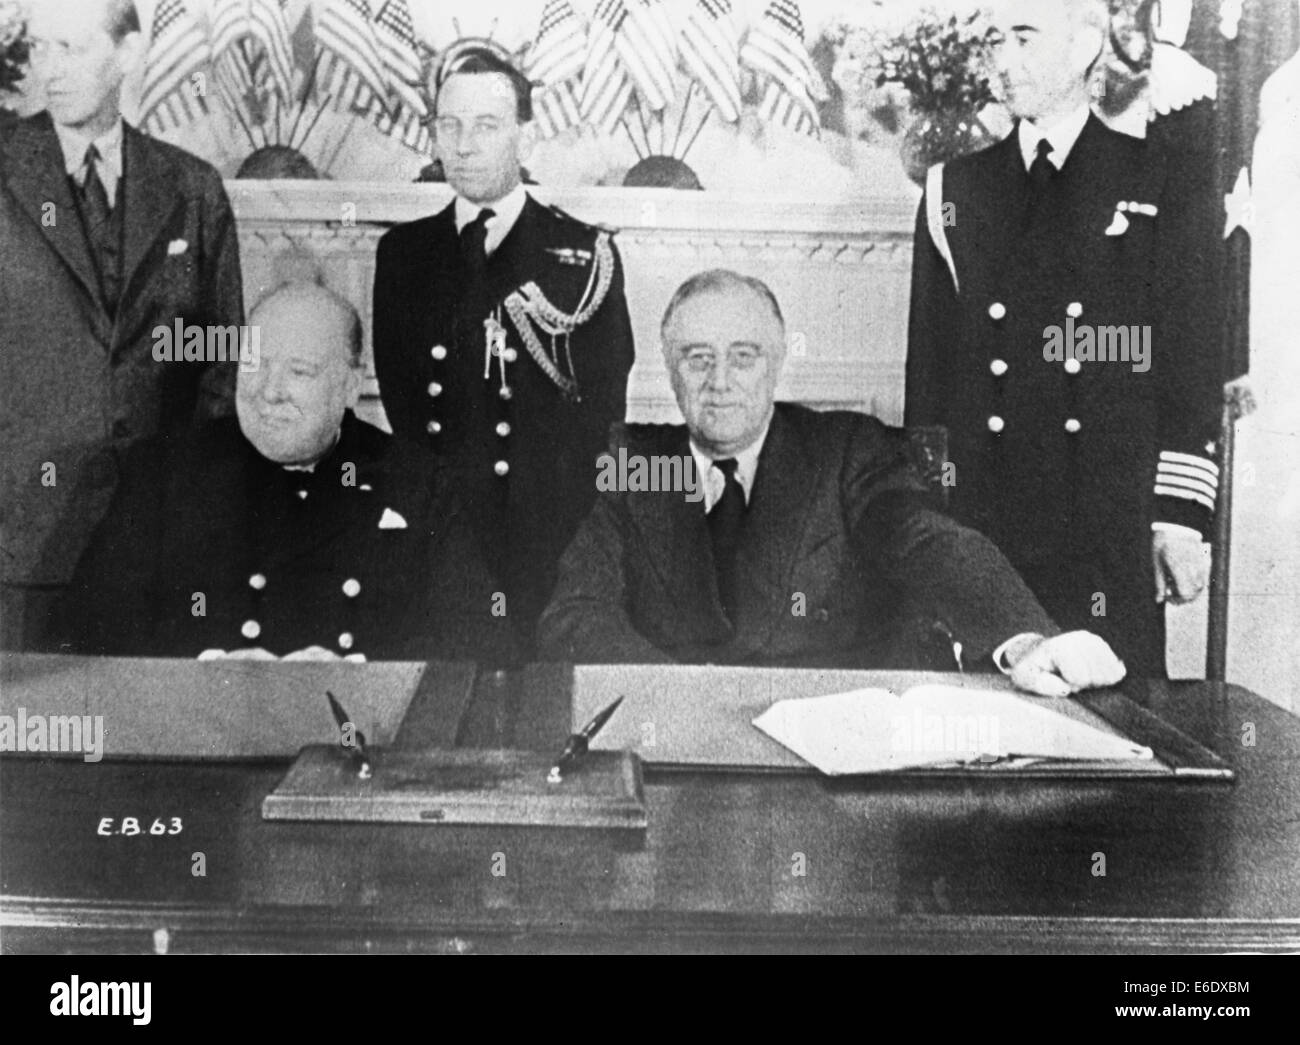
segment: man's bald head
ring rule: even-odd
[[[363,340],[362,322],[356,308],[345,298],[318,282],[307,280],[284,282],[266,294],[255,304],[249,317],[250,324],[259,324],[258,316],[289,314],[296,317],[307,315],[316,316],[328,331],[337,329],[335,335],[329,338],[331,343],[340,343],[345,350],[348,362],[353,366],[362,366]]]
[[[355,308],[344,298],[320,284],[306,282],[282,284],[259,301],[248,318],[260,341],[260,356],[254,369],[239,368],[236,404],[241,429],[252,444],[267,458],[282,464],[308,464],[327,454],[336,439],[345,412],[357,404],[363,381],[361,321]]]

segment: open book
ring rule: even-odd
[[[1118,733],[1097,716],[1070,716],[1025,696],[1003,691],[928,684],[914,686],[899,694],[883,688],[865,688],[821,697],[781,700],[753,720],[752,724],[827,775],[865,774],[907,769],[981,765],[1010,769],[1049,762],[1151,762],[1153,751]]]

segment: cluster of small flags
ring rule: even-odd
[[[737,122],[742,109],[742,67],[758,77],[760,118],[811,135],[820,131],[817,103],[826,99],[825,88],[806,51],[802,19],[796,0],[772,0],[742,42],[730,0],[696,0],[674,9],[664,0],[597,0],[589,26],[584,26],[569,0],[547,0],[535,40],[524,55],[524,73],[537,84],[533,106],[543,138],[584,123],[612,135],[633,103],[659,115],[676,100],[680,69],[690,82],[686,104],[695,88],[722,120]],[[210,64],[223,99],[237,112],[261,98],[287,111],[304,92],[296,76],[285,0],[214,0],[208,28],[192,12],[197,0],[160,0],[153,18],[140,116],[142,124],[157,134],[209,113],[205,91],[195,87]],[[423,89],[423,72],[408,0],[326,0],[316,11],[314,30],[319,51],[306,88],[325,107],[371,119],[383,131],[419,151],[429,150],[429,112]]]
[[[188,11],[184,0],[161,0],[154,13],[146,70],[142,87],[140,123],[156,133],[188,122],[208,112],[205,93],[194,89],[195,78],[211,61],[211,48],[207,34]]]
[[[265,103],[285,112],[299,104],[304,85],[295,75],[291,30],[286,12],[287,0],[213,0],[207,28],[194,14],[195,0],[160,0],[153,17],[140,110],[140,123],[155,134],[173,129],[209,113],[203,76],[210,65],[218,92],[236,115]],[[428,152],[427,107],[421,89],[424,77],[407,0],[328,0],[318,11],[315,28],[318,56],[305,90],[331,109],[372,118],[378,127],[418,151]],[[260,124],[267,114],[258,112],[253,118]]]
[[[606,134],[613,133],[632,102],[658,114],[675,100],[679,68],[724,121],[736,122],[742,107],[741,72],[744,67],[756,74],[761,89],[760,118],[811,135],[821,129],[817,103],[828,95],[805,47],[802,18],[796,0],[772,0],[741,43],[731,0],[695,0],[675,14],[665,0],[598,0],[589,27],[585,30],[569,0],[548,0],[524,72],[539,85],[534,99],[542,137],[550,137],[584,122]]]
[[[423,76],[408,0],[379,0],[375,15],[368,0],[329,0],[319,19],[316,36],[321,48],[319,75],[328,103],[336,110],[372,118],[380,130],[399,139],[416,151],[428,152],[430,141],[427,126],[429,111],[422,92]]]
[[[294,102],[293,61],[287,18],[281,0],[216,0],[211,15],[211,43],[212,59],[218,87],[227,103],[233,105],[244,103],[260,82],[264,82],[280,104],[287,108]]]

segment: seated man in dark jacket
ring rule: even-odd
[[[1125,668],[1101,639],[1085,631],[1062,635],[993,543],[928,507],[924,483],[909,464],[904,434],[868,416],[847,412],[820,413],[773,399],[785,352],[785,331],[779,305],[764,283],[729,272],[712,270],[687,280],[670,301],[661,328],[666,364],[686,426],[628,425],[605,463],[600,498],[562,559],[559,583],[540,625],[543,654],[558,660],[882,666],[902,618],[920,615],[949,637],[957,660],[971,668],[1001,666],[1021,687],[1050,696],[1121,680]]]
[[[349,303],[319,285],[295,282],[275,290],[254,309],[237,382],[237,418],[223,419],[178,442],[142,442],[129,456],[115,500],[78,566],[62,616],[63,645],[81,653],[297,659],[508,659],[513,649],[507,620],[494,613],[494,591],[450,487],[427,455],[353,416],[363,380],[360,320]]]

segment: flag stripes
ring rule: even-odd
[[[584,120],[603,133],[612,134],[620,122],[632,97],[632,85],[619,59],[616,46],[616,32],[623,9],[621,0],[598,0],[589,32],[587,50],[582,79],[580,111]]]
[[[730,0],[696,0],[689,10],[680,34],[681,58],[686,70],[698,83],[724,120],[734,122],[739,119],[741,104],[739,84],[739,45]]]
[[[190,77],[209,63],[211,52],[206,35],[187,10],[183,0],[161,0],[154,13],[142,90],[139,118],[141,125],[160,131],[173,129],[191,121],[199,114],[207,115],[208,110],[205,98],[191,90]]]
[[[576,14],[568,0],[548,0],[540,21],[537,36],[526,56],[524,72],[536,85],[533,95],[534,116],[542,139],[549,139],[582,122],[580,102],[575,89],[575,82],[582,73],[586,51],[586,38]]]

